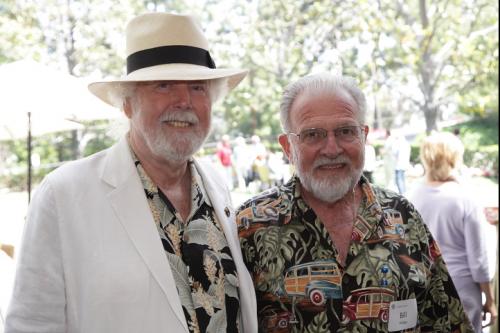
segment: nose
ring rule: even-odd
[[[330,131],[324,141],[323,145],[321,149],[321,153],[326,156],[334,158],[342,153],[344,149],[343,149],[341,145],[339,145],[337,139],[333,133],[331,132]]]
[[[191,96],[189,86],[186,84],[177,84],[175,85],[174,96],[174,106],[179,108],[182,109],[191,108],[192,104],[191,103]]]

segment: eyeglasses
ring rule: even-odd
[[[321,128],[309,128],[302,130],[299,134],[290,132],[287,134],[290,134],[299,137],[299,142],[309,145],[315,145],[323,142],[327,137],[329,131],[325,129]],[[360,138],[361,135],[365,130],[364,126],[345,126],[333,129],[334,136],[339,142],[346,143],[350,143]]]

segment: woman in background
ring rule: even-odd
[[[487,326],[491,325],[497,317],[497,311],[494,299],[493,287],[491,283],[494,273],[494,267],[489,267],[488,255],[492,255],[487,248],[487,230],[489,226],[485,219],[482,208],[474,201],[471,195],[458,180],[457,173],[462,163],[464,149],[460,140],[451,133],[436,133],[424,139],[420,149],[420,157],[425,169],[425,181],[414,189],[409,196],[410,200],[415,206],[422,216],[439,245],[448,268],[467,314],[476,332],[482,332],[481,324],[487,313],[491,314]],[[485,303],[482,305],[482,292],[485,296]]]

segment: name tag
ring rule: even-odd
[[[389,317],[388,328],[389,332],[398,331],[415,327],[417,322],[417,306],[416,299],[410,299],[408,300],[394,301],[390,303],[389,308]]]

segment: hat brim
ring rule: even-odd
[[[199,81],[222,79],[227,78],[227,93],[234,88],[241,82],[248,72],[248,70],[225,68],[219,68],[213,69],[202,66],[186,64],[163,64],[165,65],[152,66],[135,71],[122,78],[114,80],[93,82],[88,85],[88,89],[97,97],[108,104],[115,106],[112,100],[113,93],[117,89],[124,83],[171,80],[172,81]]]

